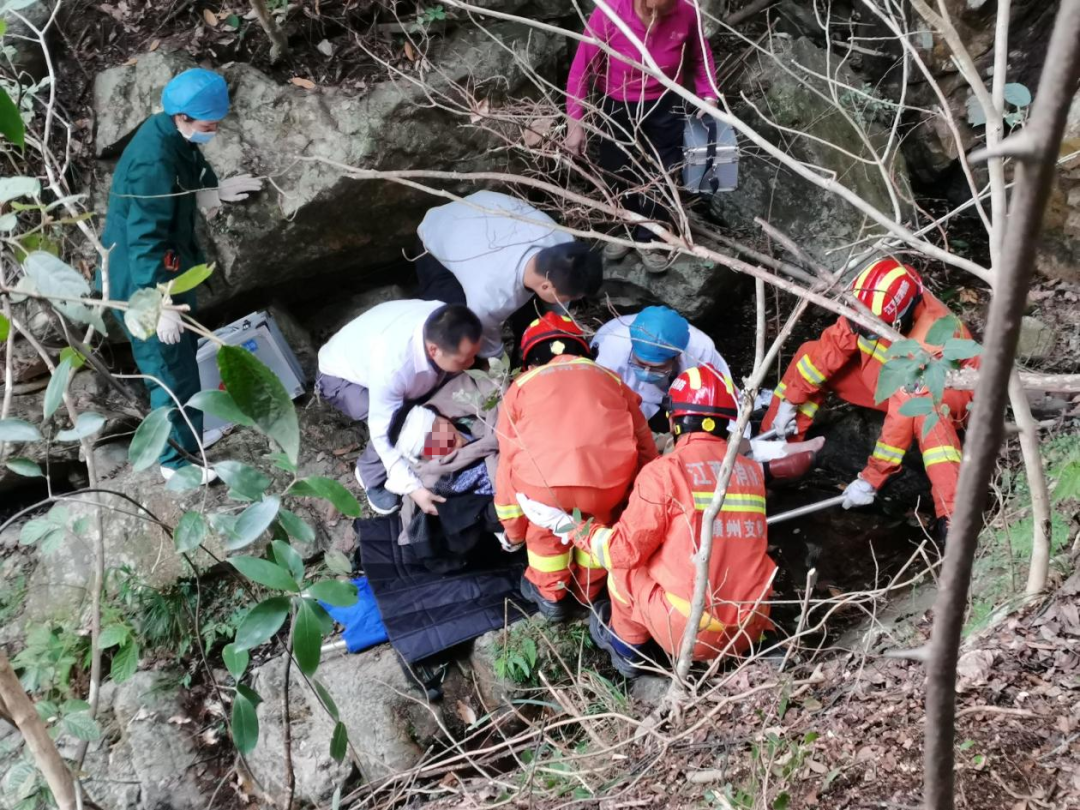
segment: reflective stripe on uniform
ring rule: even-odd
[[[728,493],[725,498],[720,510],[722,512],[748,512],[766,514],[765,497],[751,494],[733,493]],[[714,493],[710,491],[695,491],[693,494],[696,510],[704,511],[708,508],[712,501]]]
[[[819,404],[809,401],[796,406],[798,412],[801,413],[812,420],[819,409]],[[774,390],[774,396],[781,400],[786,400],[785,392],[787,387],[785,383],[781,382]]]
[[[604,569],[602,563],[589,552],[576,547],[573,552],[574,562],[581,567],[591,569]]]
[[[886,348],[881,345],[879,341],[870,341],[860,336],[857,341],[858,347],[863,353],[882,363],[886,363]]]
[[[907,269],[901,265],[888,272],[884,277],[877,282],[874,289],[871,307],[871,311],[876,315],[880,317],[884,311],[886,302],[885,298],[891,285],[900,278],[907,275]]]
[[[529,567],[544,573],[556,573],[564,571],[569,568],[570,560],[571,556],[569,551],[559,554],[547,556],[539,554],[528,548],[527,553]]]
[[[825,377],[813,364],[808,355],[804,355],[797,363],[797,368],[801,376],[810,384],[816,388],[825,382]]]
[[[609,576],[607,579],[607,587],[609,595],[619,602],[626,605],[630,604],[629,600],[620,594],[615,584],[615,577]]]
[[[886,444],[878,440],[875,446],[872,457],[884,461],[898,464],[902,463],[905,452],[903,449]]]
[[[546,365],[535,368],[522,374],[515,380],[514,385],[520,387],[537,375],[544,371],[554,371],[567,366],[574,366],[587,365],[592,366],[602,371],[613,379],[621,382],[621,378],[615,373],[610,370],[598,365],[592,359],[581,357],[577,357],[572,360],[552,366]]]
[[[599,528],[593,534],[590,542],[593,556],[604,568],[610,568],[610,561],[609,540],[614,530],[608,528]]]
[[[961,463],[962,457],[960,450],[954,446],[947,445],[928,448],[923,451],[923,457],[924,467],[928,467],[940,463]]]
[[[525,516],[519,505],[503,505],[495,504],[495,508],[496,514],[499,520],[512,520]]]
[[[710,615],[707,611],[703,611],[699,624],[699,631],[723,632],[726,628],[724,624]],[[690,618],[690,602],[669,592],[665,592],[665,598],[671,606],[685,618]]]

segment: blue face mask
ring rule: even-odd
[[[201,145],[209,143],[214,137],[216,133],[214,132],[208,132],[194,131],[186,138],[192,143]]]
[[[636,378],[643,383],[661,386],[667,381],[667,373],[663,371],[647,369],[636,365],[632,367]]]

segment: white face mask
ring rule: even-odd
[[[189,125],[184,122],[177,122],[178,130],[182,136],[188,141],[195,144],[206,144],[210,142],[216,134],[216,132],[204,132],[196,130],[193,128],[188,129]]]

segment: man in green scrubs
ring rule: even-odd
[[[213,139],[219,123],[229,111],[228,90],[223,76],[197,67],[177,75],[165,87],[162,97],[164,112],[153,115],[142,124],[123,153],[113,179],[102,242],[110,252],[107,297],[126,301],[140,289],[156,287],[206,260],[195,239],[196,207],[217,208],[223,202],[237,202],[261,188],[261,181],[244,174],[219,182],[198,146]],[[133,337],[118,317],[131,342],[135,361],[141,373],[158,378],[184,404],[200,389],[196,335],[185,329],[177,311],[163,311],[157,326],[157,334],[145,340]],[[170,438],[191,455],[198,456],[198,441],[178,409],[171,416],[173,427]],[[189,462],[172,446],[167,444],[160,458],[161,472],[166,480]],[[147,380],[152,409],[176,404],[159,384]],[[187,417],[201,438],[202,412],[186,408]],[[195,291],[175,295],[174,303],[195,307]],[[214,479],[214,471],[203,469],[204,483]]]

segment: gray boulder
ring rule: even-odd
[[[877,167],[857,161],[840,150],[868,159],[870,151],[859,135],[833,104],[813,91],[828,94],[827,84],[810,73],[828,75],[831,69],[837,80],[852,87],[861,87],[861,81],[847,66],[836,70],[836,62],[810,40],[777,38],[775,42],[776,58],[759,54],[751,57],[737,87],[728,92],[733,100],[742,92],[766,115],[790,132],[782,132],[763,122],[757,113],[746,104],[736,103],[733,112],[795,158],[853,191],[884,213],[893,212],[888,188]],[[770,220],[817,259],[830,266],[845,258],[847,253],[830,253],[865,236],[865,216],[835,195],[808,182],[743,140],[741,146],[738,190],[714,196],[712,211],[730,227],[760,233],[753,219],[758,216]],[[888,167],[898,187],[901,201],[910,195],[904,158],[896,154]],[[887,130],[865,113],[860,122],[869,139],[882,151],[887,141]],[[853,110],[856,101],[840,100],[849,116],[860,118]],[[790,131],[805,133],[810,137],[799,137]],[[839,149],[827,147],[822,142],[833,144]],[[908,214],[901,202],[901,215]]]
[[[1074,155],[1071,160],[1059,166],[1044,220],[1044,227],[1036,266],[1044,275],[1072,282],[1080,281],[1080,155],[1080,97],[1077,93],[1070,108],[1060,155]]]
[[[245,204],[229,207],[208,222],[209,252],[220,269],[201,291],[203,305],[216,305],[247,293],[271,296],[276,290],[295,298],[298,282],[310,298],[319,289],[359,288],[395,282],[376,273],[415,242],[415,229],[426,209],[440,201],[430,196],[388,181],[349,179],[346,167],[387,170],[422,168],[463,172],[504,168],[507,159],[498,156],[495,137],[470,123],[469,116],[437,109],[422,89],[411,82],[420,72],[377,84],[360,97],[328,88],[313,91],[279,83],[246,64],[235,64],[223,70],[232,88],[233,110],[205,152],[220,177],[248,171],[273,179],[261,195]],[[453,105],[464,103],[459,87],[469,85],[473,94],[496,107],[504,97],[520,94],[529,83],[520,63],[550,78],[564,43],[524,25],[494,22],[487,33],[474,26],[455,29],[444,40],[433,40],[422,78]],[[162,85],[175,73],[194,64],[187,55],[155,52],[140,57],[134,66],[106,70],[95,80],[98,155],[115,155],[122,139],[158,108]]]
[[[107,507],[105,537],[106,567],[113,568],[126,564],[139,573],[149,586],[166,587],[192,574],[186,561],[175,551],[171,537],[155,521],[174,527],[186,509],[201,509],[204,500],[201,492],[175,493],[166,490],[156,466],[140,473],[132,473],[129,463],[123,463],[101,487],[122,493],[149,511],[136,509],[131,501],[117,495],[101,495]],[[30,621],[69,617],[87,602],[86,588],[92,571],[93,506],[81,500],[67,504],[69,531],[61,548],[50,555],[41,554],[30,581],[24,617]],[[302,437],[301,442],[300,476],[317,475],[335,478],[352,491],[357,491],[351,465],[360,448],[353,426],[323,403],[313,402],[307,407],[298,406]],[[308,546],[294,543],[306,558],[331,547],[348,552],[355,541],[350,519],[341,516],[326,500],[285,498],[283,503],[316,530],[316,540]],[[236,429],[207,451],[209,461],[232,459],[258,468],[275,480],[270,491],[281,492],[290,478],[262,458],[271,450],[266,439],[252,429]],[[199,549],[188,556],[203,571],[228,555],[217,535],[208,530],[205,544],[214,557]],[[227,499],[227,487],[216,483],[207,494],[206,513],[243,506],[241,502]],[[251,548],[239,553],[253,553]]]

